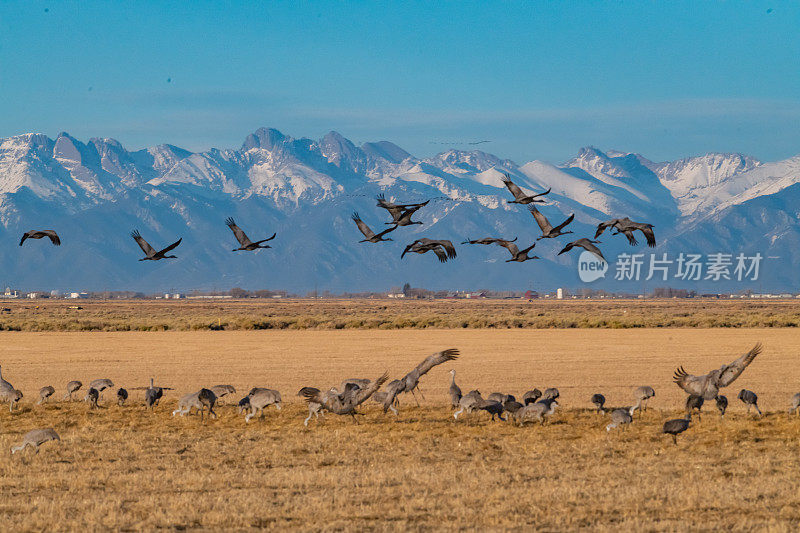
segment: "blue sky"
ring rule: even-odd
[[[780,159],[800,152],[800,2],[397,2],[49,2],[27,1],[0,2],[0,137],[33,131],[54,135],[63,130],[83,139],[95,136],[117,138],[130,149],[168,142],[192,149],[239,147],[247,133],[261,126],[274,127],[290,135],[317,138],[335,129],[355,142],[390,139],[420,157],[450,148],[471,149],[470,142],[489,140],[479,148],[521,162],[536,159],[561,162],[586,145],[640,152],[659,161],[711,151],[740,151],[765,159]]]

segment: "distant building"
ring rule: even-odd
[[[89,297],[88,293],[84,292],[71,292],[68,297],[72,299],[84,299]]]
[[[533,299],[537,299],[540,297],[539,296],[538,292],[530,290],[529,290],[524,293],[524,298],[529,300]]]
[[[559,299],[563,299],[564,294],[562,288],[558,288],[556,292],[556,298]]]
[[[9,289],[11,288],[7,287],[6,286],[4,294],[2,296],[6,298],[17,298],[21,295],[20,294],[18,290]]]
[[[405,298],[405,294],[401,292],[396,292],[398,293],[388,293],[387,296],[389,298]]]

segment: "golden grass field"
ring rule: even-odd
[[[800,527],[800,418],[786,415],[790,395],[800,390],[800,335],[792,328],[763,329],[355,330],[81,333],[3,333],[0,337],[0,360],[5,378],[26,394],[20,411],[0,411],[0,518],[3,530],[121,529],[126,530],[180,529],[421,530],[576,530],[664,530],[711,529],[795,531]],[[359,426],[335,414],[304,429],[305,405],[294,395],[302,385],[326,387],[352,377],[402,376],[428,354],[451,346],[461,349],[461,359],[436,368],[420,382],[426,399],[419,408],[408,395],[401,397],[400,418],[385,416],[373,402],[365,404]],[[765,350],[726,392],[732,404],[723,422],[712,404],[675,445],[659,431],[664,420],[678,415],[685,395],[669,378],[679,363],[695,374],[716,368],[749,349],[758,340]],[[559,387],[562,407],[546,426],[513,427],[478,412],[454,423],[446,394],[452,367],[461,389],[521,393],[530,388]],[[199,417],[171,417],[178,395],[218,383],[232,383],[243,396],[252,385],[280,389],[286,404],[281,412],[269,408],[265,418],[246,424],[230,403],[218,409],[220,417],[201,425]],[[107,393],[101,410],[92,411],[82,402],[33,406],[40,386],[54,384],[60,397],[68,380],[107,377],[126,389],[146,384],[153,375],[161,385],[174,387],[152,414],[141,408],[142,392],[132,392],[130,405],[119,408]],[[605,433],[607,418],[588,411],[590,394],[604,392],[610,406],[630,405],[633,386],[652,384],[657,394],[648,410],[626,431]],[[39,455],[7,453],[29,429],[53,426],[63,441],[44,445]],[[765,418],[749,418],[735,397],[742,386],[758,392]]]

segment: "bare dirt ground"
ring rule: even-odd
[[[26,394],[19,412],[0,407],[0,448],[6,450],[31,428],[55,427],[63,441],[45,444],[38,455],[0,453],[0,515],[4,529],[155,528],[244,529],[266,527],[310,530],[393,529],[675,529],[796,530],[800,527],[800,491],[796,490],[800,461],[800,418],[786,415],[790,395],[800,390],[800,336],[793,328],[769,329],[352,330],[83,333],[5,333],[0,336],[2,376]],[[400,417],[385,416],[372,401],[365,404],[359,426],[335,414],[304,429],[305,405],[294,395],[302,385],[326,387],[352,377],[402,376],[427,355],[450,346],[461,349],[460,359],[432,370],[420,383],[426,398],[418,408],[410,396],[401,397]],[[726,393],[732,405],[723,422],[711,404],[675,446],[659,431],[664,420],[680,415],[685,395],[670,379],[678,364],[695,373],[706,373],[748,350],[759,340],[765,350]],[[519,428],[476,413],[454,423],[446,396],[450,369],[455,367],[460,388],[521,394],[530,388],[559,387],[561,407],[548,425]],[[231,404],[219,408],[220,418],[201,424],[198,417],[171,417],[178,395],[221,382],[235,385],[241,398],[252,385],[276,388],[284,395],[285,407],[247,425]],[[34,406],[39,387],[52,383],[60,397],[68,380],[107,377],[125,388],[146,385],[152,375],[161,385],[174,387],[152,414],[141,408],[141,392],[132,392],[129,406],[119,408],[112,400],[116,387],[93,412],[82,402]],[[645,383],[657,389],[649,409],[626,431],[606,433],[607,418],[590,412],[589,396],[602,391],[611,406],[632,405],[631,389]],[[743,386],[757,392],[765,418],[747,416],[735,396]]]

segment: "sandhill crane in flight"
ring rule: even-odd
[[[178,246],[182,242],[182,238],[165,248],[159,251],[157,251],[146,241],[142,238],[138,230],[134,229],[131,233],[131,237],[136,241],[145,254],[144,258],[139,259],[139,261],[151,260],[154,261],[170,258],[178,258],[174,255],[165,255]]]
[[[518,240],[516,237],[512,240],[508,240],[497,238],[486,237],[481,239],[475,240],[470,240],[468,239],[460,244],[473,244],[488,245],[497,243],[502,242],[508,242],[512,243]]]
[[[45,237],[49,238],[53,245],[60,246],[61,244],[60,238],[54,230],[32,230],[23,234],[18,246],[22,246],[26,239],[41,239]]]
[[[253,251],[259,249],[272,248],[268,245],[262,245],[262,243],[270,241],[276,237],[276,232],[271,237],[254,242],[249,239],[242,229],[240,229],[231,216],[226,219],[226,225],[230,228],[241,247],[231,250],[234,251]]]
[[[416,398],[414,391],[418,389],[419,380],[434,367],[449,361],[457,359],[459,355],[459,350],[455,348],[451,348],[436,353],[427,357],[403,378],[404,384],[404,392],[410,392]]]
[[[689,428],[691,420],[691,414],[688,412],[685,418],[668,420],[663,424],[662,433],[672,435],[674,443],[677,446],[677,435],[685,431]]]
[[[387,229],[377,234],[364,223],[357,212],[355,212],[350,216],[366,239],[364,239],[358,242],[365,242],[376,243],[394,240],[390,238],[384,239],[383,236],[395,230],[396,226]]]
[[[574,220],[574,214],[571,214],[567,219],[557,226],[553,227],[545,216],[533,205],[529,205],[528,208],[536,221],[542,232],[542,235],[536,239],[553,238],[563,235],[574,233],[571,231],[561,231]]]
[[[393,221],[384,224],[393,224],[397,226],[406,226],[424,223],[417,221],[418,222],[411,221],[411,216],[418,210],[428,204],[430,200],[421,203],[409,204],[396,204],[386,201],[383,194],[379,194],[377,197],[377,206],[384,208],[391,214]]]
[[[586,238],[582,238],[567,244],[558,254],[559,255],[563,254],[569,251],[575,247],[579,247],[584,249],[590,252],[600,259],[606,261],[602,253],[599,248],[594,245],[602,241],[593,240]]]
[[[384,373],[383,375],[374,381],[367,387],[363,389],[356,387],[352,388],[342,393],[337,393],[332,390],[324,393],[318,389],[313,387],[303,387],[298,394],[305,398],[308,403],[316,403],[332,413],[340,415],[350,415],[354,422],[358,423],[355,417],[357,407],[372,396],[388,379],[388,373]]]
[[[748,352],[732,362],[708,373],[700,376],[690,375],[681,367],[676,370],[672,380],[687,393],[701,396],[708,401],[719,396],[720,389],[726,387],[736,380],[753,360],[761,353],[762,346],[759,342]]]
[[[528,256],[528,253],[534,248],[536,244],[535,242],[527,248],[520,251],[516,244],[512,243],[511,241],[499,240],[496,244],[507,249],[511,255],[511,259],[506,260],[505,262],[524,262],[533,259],[540,259],[536,256]]]
[[[630,245],[634,246],[638,244],[633,234],[634,231],[641,231],[645,237],[648,247],[655,247],[656,243],[652,224],[633,222],[630,218],[626,217],[621,219],[614,219],[603,222],[598,225],[595,236],[595,240],[608,228],[612,228],[618,231],[612,235],[623,234],[627,237]]]
[[[511,180],[509,175],[505,174],[504,178],[502,179],[503,183],[514,196],[514,201],[507,201],[508,203],[517,204],[544,203],[544,201],[536,198],[547,195],[551,192],[550,188],[543,193],[532,195],[527,195]]]
[[[39,446],[46,442],[56,440],[60,440],[60,438],[53,428],[47,428],[45,429],[37,429],[30,431],[24,435],[22,444],[11,448],[11,453],[13,454],[24,449],[29,446],[34,449],[35,453],[39,453]]]
[[[450,240],[434,240],[426,238],[416,240],[405,248],[401,255],[401,260],[406,253],[416,253],[423,254],[429,251],[433,251],[442,263],[454,258],[457,256],[455,248]]]

